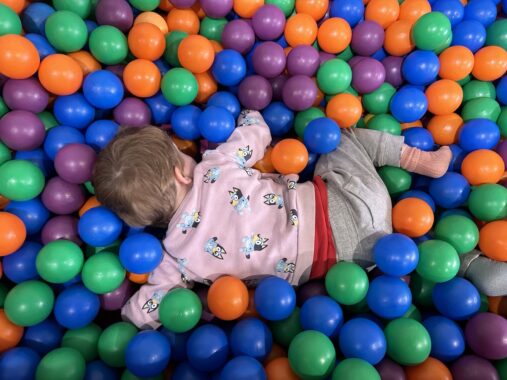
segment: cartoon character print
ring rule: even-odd
[[[186,267],[188,262],[188,259],[184,258],[182,259],[178,258],[177,260],[178,270],[179,271],[181,275],[181,279],[183,283],[187,284],[191,281],[190,280],[186,271]]]
[[[142,310],[146,310],[147,314],[149,314],[153,312],[158,309],[159,306],[164,295],[165,294],[163,294],[159,292],[155,292],[150,299],[148,299],[145,303],[142,308]]]
[[[244,169],[248,160],[252,157],[253,152],[252,148],[251,150],[248,144],[246,147],[240,148],[236,151],[236,154],[235,159],[238,164],[240,168]]]
[[[252,176],[254,172],[252,171],[254,170],[248,167],[244,167],[243,169],[246,173],[248,176]]]
[[[261,121],[256,117],[250,116],[250,111],[244,110],[242,111],[241,111],[239,119],[241,120],[238,126],[239,127],[245,126],[256,125],[261,124]]]
[[[279,273],[294,273],[295,269],[295,265],[294,263],[286,262],[289,260],[286,258],[282,258],[284,259],[279,260],[275,267],[276,272]]]
[[[293,209],[291,209],[289,213],[289,218],[290,222],[293,226],[297,226],[299,223],[298,214],[297,210]]]
[[[293,180],[288,179],[287,182],[287,186],[288,190],[296,190],[297,182]]]
[[[250,196],[244,196],[242,192],[239,188],[233,187],[232,191],[229,191],[230,200],[230,204],[234,207],[235,211],[240,215],[242,215],[244,211],[249,211],[250,209]]]
[[[204,176],[203,182],[205,183],[209,183],[213,184],[214,183],[219,179],[220,175],[220,169],[216,167],[215,167],[208,169]]]
[[[224,259],[223,255],[227,254],[226,250],[217,242],[218,238],[214,237],[209,239],[205,245],[204,249],[206,253],[208,253],[214,257],[214,258],[222,260]]]
[[[177,227],[181,229],[183,234],[187,233],[189,229],[196,228],[197,228],[201,221],[201,213],[198,211],[193,211],[190,213],[183,213],[182,218],[181,216],[182,223],[177,224]]]
[[[253,234],[250,236],[245,236],[242,241],[243,241],[243,247],[239,250],[244,253],[247,259],[250,259],[252,252],[257,251],[261,251],[265,249],[269,245],[265,244],[270,240],[268,238],[264,238],[259,234]]]
[[[282,195],[280,194],[268,193],[263,196],[264,198],[264,204],[271,206],[277,206],[278,209],[282,209],[284,204],[284,200]]]

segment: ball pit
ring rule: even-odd
[[[0,0],[0,379],[114,379],[163,378],[198,379],[415,379],[502,379],[507,375],[506,314],[493,306],[503,298],[489,297],[489,312],[483,304],[485,298],[470,281],[457,276],[460,256],[476,248],[495,261],[507,261],[507,194],[505,176],[507,161],[507,34],[505,1],[411,0],[328,1],[319,0],[55,0],[43,2]],[[276,141],[255,167],[264,173],[298,174],[311,179],[318,155],[330,153],[340,144],[342,128],[365,128],[403,136],[408,145],[428,151],[447,144],[454,155],[447,174],[437,179],[422,178],[395,167],[378,168],[393,201],[393,234],[380,238],[373,249],[376,271],[368,271],[354,263],[338,262],[321,278],[294,289],[287,281],[275,277],[259,279],[256,289],[248,289],[243,279],[223,275],[209,287],[173,290],[159,302],[161,330],[141,332],[128,322],[121,322],[120,309],[162,260],[163,252],[156,230],[130,228],[96,200],[91,180],[95,158],[121,127],[139,127],[151,123],[170,131],[178,148],[195,155],[199,148],[228,140],[242,107],[261,111]]]

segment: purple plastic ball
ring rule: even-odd
[[[496,151],[501,157],[503,160],[506,167],[507,167],[507,140],[504,140],[497,146]]]
[[[59,215],[65,215],[70,214],[78,210],[85,203],[85,194],[83,189],[80,185],[68,183],[59,177],[54,177],[48,181],[41,197],[44,205],[49,211]]]
[[[91,180],[93,168],[96,160],[96,154],[93,148],[85,144],[68,144],[58,151],[54,162],[56,171],[62,179],[68,182],[76,184],[81,184],[87,181]]]
[[[471,349],[478,355],[490,360],[499,360],[507,357],[507,321],[504,317],[491,313],[479,313],[470,319],[467,323],[465,330],[466,341]]]
[[[132,27],[134,19],[133,10],[127,1],[123,0],[100,0],[95,11],[96,20],[99,25],[110,25],[115,27],[125,33]]]
[[[315,296],[326,296],[328,295],[323,281],[317,281],[312,281],[308,282],[303,285],[298,289],[297,298],[297,305],[302,306],[306,300]]]
[[[179,9],[186,9],[190,8],[194,5],[196,0],[172,0],[170,1],[173,6]]]
[[[255,34],[250,24],[244,20],[238,19],[227,23],[223,30],[221,38],[222,38],[222,44],[224,49],[232,49],[237,51],[242,54],[246,54],[253,46],[255,42]]]
[[[358,93],[363,94],[372,92],[381,86],[385,79],[385,69],[382,63],[372,58],[365,58],[352,67],[352,86]]]
[[[381,61],[385,69],[385,81],[390,84],[394,87],[397,88],[403,84],[403,80],[401,68],[402,67],[403,59],[402,57],[392,56],[388,56]]]
[[[111,292],[103,294],[99,296],[102,309],[109,311],[120,310],[134,292],[133,284],[126,278],[119,287]]]
[[[213,18],[220,18],[224,17],[232,10],[233,6],[233,0],[201,0],[200,3],[201,6],[206,15]]]
[[[67,215],[63,215],[59,216],[56,216],[48,220],[44,226],[41,232],[41,242],[45,245],[53,241],[61,239],[73,241],[77,244],[81,244],[82,242],[78,235],[77,227],[78,221],[75,217]]]
[[[255,48],[252,58],[252,61],[254,69],[258,74],[266,78],[273,78],[281,74],[285,70],[286,58],[285,53],[282,47],[278,44],[274,42],[268,41],[269,42],[264,42]]]
[[[10,148],[17,151],[32,150],[38,147],[43,143],[45,136],[45,127],[41,120],[33,112],[17,110],[9,112],[0,119],[0,140]]]
[[[351,68],[355,66],[358,63],[362,61],[368,57],[360,56],[353,56],[348,62],[348,63]]]
[[[295,111],[301,111],[312,107],[317,97],[318,90],[316,84],[309,76],[297,75],[288,79],[283,89],[283,100],[286,106]]]
[[[384,40],[384,29],[377,23],[373,21],[363,21],[355,26],[352,33],[351,48],[356,54],[364,56],[369,56],[373,54],[382,47]]]
[[[11,79],[6,82],[3,88],[3,99],[8,108],[12,110],[22,110],[37,113],[44,111],[48,104],[49,100],[49,95],[41,85],[35,78],[29,78],[27,79]]]
[[[388,358],[384,358],[381,362],[376,365],[375,367],[379,373],[379,374],[383,380],[405,380],[406,378],[405,373],[402,367],[398,364]]]
[[[259,8],[254,15],[252,19],[252,26],[257,37],[262,40],[274,40],[281,36],[284,31],[285,25],[285,16],[279,7],[271,4],[267,4]]]
[[[283,88],[285,84],[288,79],[288,75],[282,74],[270,80],[272,88],[273,94],[272,98],[274,99],[272,100],[282,100]]]
[[[117,123],[123,126],[132,127],[141,127],[146,125],[150,123],[151,117],[151,112],[148,106],[141,100],[133,97],[129,97],[124,99],[113,111],[114,119]]]
[[[264,77],[257,75],[253,75],[245,78],[240,84],[238,90],[238,97],[241,103],[245,108],[253,110],[261,110],[267,106],[272,101],[272,88],[270,83]]]
[[[478,356],[472,355],[466,355],[457,359],[452,365],[450,369],[454,380],[475,380],[479,379],[484,380],[501,380],[496,369],[489,361]]]
[[[337,56],[323,51],[319,51],[319,64],[321,65],[331,59],[337,58],[335,57]]]
[[[287,57],[287,70],[290,75],[299,75],[312,76],[316,73],[320,63],[320,56],[318,51],[309,45],[298,45],[292,49],[289,53]]]

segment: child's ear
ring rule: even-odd
[[[183,174],[180,168],[176,166],[174,168],[174,172],[176,180],[180,183],[184,185],[188,185],[192,183],[192,179],[185,176]]]

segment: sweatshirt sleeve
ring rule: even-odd
[[[142,286],[127,302],[123,307],[121,312],[123,320],[133,323],[140,329],[156,329],[161,326],[159,319],[159,307],[162,300],[168,291],[177,287],[186,287],[185,283],[181,280],[183,276],[179,270],[176,260],[165,253],[161,263],[150,275],[147,283]]]
[[[238,126],[233,132],[227,141],[219,146],[213,151],[208,152],[203,156],[203,161],[210,161],[217,157],[225,155],[235,162],[241,167],[253,167],[255,163],[263,158],[267,147],[271,142],[271,134],[269,128],[260,113],[256,111],[243,110],[238,119]]]

